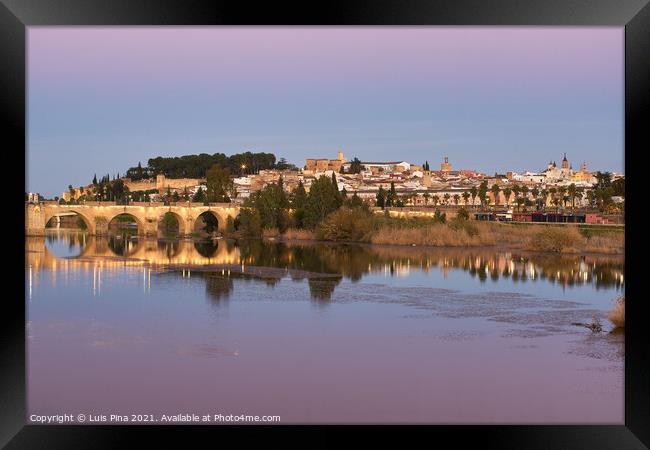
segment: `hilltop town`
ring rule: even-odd
[[[596,200],[589,194],[598,182],[599,173],[591,173],[584,161],[576,171],[564,153],[560,164],[550,160],[546,168],[537,172],[528,171],[487,174],[467,169],[456,170],[446,155],[437,170],[429,167],[428,161],[421,165],[406,161],[362,161],[355,158],[348,160],[340,149],[335,159],[321,158],[307,158],[302,169],[288,164],[275,164],[276,168],[256,169],[241,163],[239,173],[231,174],[232,186],[228,196],[232,202],[241,203],[255,192],[272,183],[276,183],[282,178],[284,191],[291,193],[301,182],[308,193],[312,182],[322,176],[335,177],[339,191],[358,197],[372,206],[383,206],[381,196],[391,190],[398,197],[392,206],[410,206],[475,205],[482,204],[480,186],[487,187],[484,201],[490,204],[522,206],[564,206],[568,203],[575,207],[593,206]],[[146,170],[143,175],[135,177],[124,176],[119,178],[123,184],[124,191],[131,200],[156,202],[165,201],[197,201],[206,190],[206,177],[180,178],[160,173],[147,175]],[[91,184],[77,188],[70,186],[68,191],[62,193],[60,202],[74,202],[97,199],[97,181]],[[624,179],[623,175],[608,172],[608,183]],[[623,202],[623,197],[614,195],[611,199],[612,204]],[[130,173],[137,173],[136,168],[131,168]]]

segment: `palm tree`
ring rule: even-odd
[[[445,204],[448,205],[449,203],[449,201],[450,197],[451,197],[449,193],[445,193],[443,197],[444,197]]]
[[[581,204],[584,197],[584,187],[577,187],[576,190],[576,199],[577,197],[580,201]]]
[[[506,206],[508,206],[510,197],[512,193],[512,189],[509,187],[507,187],[503,189],[503,193],[506,200]]]
[[[553,205],[556,206],[556,213],[559,212],[560,199],[556,197],[554,197],[552,201]]]
[[[521,191],[521,187],[519,185],[515,184],[512,188],[512,192],[514,193],[515,198],[515,202],[517,202],[517,200],[519,197]]]
[[[424,200],[425,202],[425,206],[428,205],[429,200],[431,196],[428,192],[425,192],[423,195]]]
[[[498,205],[499,203],[498,198],[500,190],[500,189],[497,183],[496,183],[492,186],[491,190],[494,196],[494,201],[495,205]]]
[[[560,186],[557,191],[559,196],[562,201],[564,201],[564,207],[566,207],[566,203],[565,196],[567,190],[565,186]]]
[[[571,201],[572,206],[572,210],[574,213],[575,209],[575,199],[577,196],[577,189],[575,183],[571,183],[568,188],[568,194]]]
[[[587,201],[588,199],[589,208],[593,208],[594,202],[594,201],[596,197],[595,193],[593,189],[591,189],[586,193]]]
[[[435,207],[439,201],[439,196],[435,194],[432,196],[432,200]]]
[[[531,191],[531,193],[535,202],[536,208],[537,210],[539,207],[538,203],[539,189],[536,187],[534,187]]]
[[[470,189],[470,193],[472,200],[472,205],[475,205],[475,200],[478,194],[478,190],[476,186],[474,186]]]
[[[551,197],[551,204],[555,205],[555,202],[554,202],[557,192],[557,188],[555,187],[553,187],[549,189],[549,193]]]
[[[522,187],[521,185],[521,191],[522,197],[524,201],[523,203],[525,207],[524,210],[527,210],[526,205],[527,205],[528,195],[529,189],[527,185],[523,185]]]
[[[458,206],[458,205],[460,201],[460,195],[458,194],[454,194],[453,198],[454,200],[455,205]]]
[[[541,197],[543,208],[546,208],[548,197],[549,192],[547,189],[543,188],[540,193],[541,195]]]
[[[470,193],[466,191],[462,193],[462,196],[464,200],[464,205],[467,205],[467,202],[470,197]]]

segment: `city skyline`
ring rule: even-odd
[[[544,169],[550,159],[558,162],[565,151],[576,170],[585,160],[590,169],[623,173],[623,28],[570,27],[361,27],[357,28],[207,27],[29,27],[28,32],[28,111],[27,190],[53,197],[68,185],[86,185],[93,174],[120,173],[152,157],[207,153],[269,152],[302,168],[305,158],[333,158],[340,147],[351,160],[403,160],[436,168],[446,155],[457,169],[473,169],[486,173]]]

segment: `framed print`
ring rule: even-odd
[[[641,170],[648,98],[650,8],[645,1],[475,2],[336,3],[313,11],[193,1],[155,3],[3,0],[1,10],[4,57],[2,80],[8,155],[24,155],[24,243],[23,298],[9,298],[8,324],[3,329],[3,444],[10,448],[93,446],[118,447],[137,437],[211,438],[225,432],[248,443],[252,429],[271,439],[280,431],[310,430],[320,436],[353,426],[383,442],[397,432],[505,448],[646,448],[650,442],[647,331],[639,278],[643,233],[640,229]]]

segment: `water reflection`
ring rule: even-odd
[[[191,268],[194,274],[205,279],[207,293],[215,300],[227,298],[233,288],[233,278],[257,279],[273,287],[280,279],[307,280],[312,298],[321,301],[329,300],[337,286],[344,277],[354,282],[369,274],[376,273],[392,277],[404,277],[414,270],[425,272],[438,269],[446,279],[451,271],[463,271],[484,284],[488,280],[510,279],[511,283],[526,283],[530,281],[542,281],[567,287],[577,285],[593,285],[596,289],[609,288],[620,290],[624,289],[624,258],[620,256],[601,256],[553,255],[479,249],[429,249],[406,247],[376,247],[356,245],[303,244],[272,243],[259,240],[211,240],[207,241],[142,239],[127,231],[106,237],[94,237],[81,233],[66,233],[58,230],[44,238],[31,237],[26,239],[27,263],[35,270],[53,270],[86,265],[97,266],[107,270],[131,266],[141,266],[181,277],[185,276],[185,270]],[[61,256],[61,247],[72,249]]]

